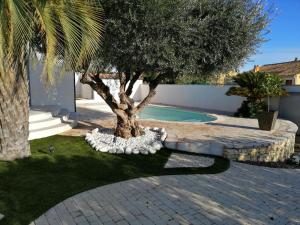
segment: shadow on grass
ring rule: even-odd
[[[32,153],[32,157],[11,162],[0,162],[0,212],[6,216],[0,223],[0,224],[19,225],[28,224],[39,216],[58,203],[69,197],[81,192],[100,186],[125,180],[141,177],[180,174],[210,174],[222,172],[229,168],[229,161],[222,158],[215,158],[215,164],[210,167],[204,168],[163,168],[166,162],[173,151],[164,149],[153,155],[144,156],[142,155],[115,155],[96,152],[92,150],[90,146],[86,144],[82,137],[75,137],[55,136],[53,137],[37,140],[31,142]],[[48,148],[51,143],[55,147],[55,151],[52,155],[48,153]]]

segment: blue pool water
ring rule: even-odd
[[[208,114],[186,110],[174,107],[153,106],[148,106],[139,114],[139,118],[142,119],[150,119],[167,121],[188,122],[207,122],[216,120],[217,118]]]

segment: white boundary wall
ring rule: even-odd
[[[222,86],[202,85],[159,85],[157,89],[157,93],[153,99],[152,103],[180,106],[197,108],[230,113],[235,112],[240,106],[244,98],[236,96],[226,96],[225,94],[231,86],[229,85]],[[146,97],[149,89],[147,85],[141,85],[140,96],[140,100]]]
[[[156,104],[162,104],[186,107],[197,108],[209,111],[222,112],[232,114],[240,107],[244,98],[236,96],[226,96],[226,93],[231,86],[231,85],[218,86],[210,85],[167,85],[163,84],[158,86],[156,95],[153,98],[151,103]],[[279,117],[290,120],[296,123],[300,128],[300,86],[287,86],[286,89],[289,93],[289,96],[275,99],[272,99],[271,104],[271,109],[279,110]],[[86,85],[82,85],[79,81],[76,85],[77,97],[81,97],[95,100],[102,103],[104,102],[98,94],[92,91],[90,87]],[[138,81],[134,87],[132,96],[135,101],[142,101],[148,94],[149,88],[147,84],[142,84],[142,81]],[[112,93],[117,100],[118,98],[118,90],[119,84],[118,80],[109,79],[105,80],[105,83],[110,86]],[[298,132],[300,135],[300,130]]]
[[[279,112],[280,117],[290,120],[298,125],[299,129],[300,127],[300,86],[288,86],[290,87],[286,87],[287,92],[288,90],[289,96],[285,97],[281,97],[279,100],[278,106]],[[298,134],[300,134],[300,128],[298,131]]]
[[[60,78],[56,78],[56,84],[52,86],[47,87],[43,84],[41,75],[43,71],[43,63],[39,63],[34,66],[30,66],[29,71],[30,96],[31,106],[57,106],[62,109],[66,109],[70,112],[75,112],[75,105],[74,98],[75,100],[74,91],[74,72],[70,72],[66,73]]]
[[[234,113],[241,105],[244,98],[233,96],[226,96],[225,94],[231,86],[229,85],[222,86],[204,85],[158,85],[157,92],[151,103],[197,108],[212,111],[216,111],[228,113]],[[291,121],[295,123],[300,127],[300,86],[285,86],[290,96],[272,99],[271,104],[271,109],[279,111],[279,115],[280,117]],[[140,94],[135,98],[141,100],[147,96],[149,90],[148,85],[142,85],[136,94]],[[298,134],[300,134],[300,130],[298,130]]]
[[[96,92],[91,89],[89,85],[83,84],[79,81],[81,75],[77,72],[75,76],[76,94],[76,98],[81,98],[94,100],[101,103],[104,103],[104,101]],[[115,79],[103,79],[103,82],[108,86],[109,86],[111,94],[114,96],[117,101],[119,101],[119,90],[120,84],[119,80]],[[142,80],[138,80],[134,85],[131,97],[136,101],[140,101],[140,87],[142,83]]]

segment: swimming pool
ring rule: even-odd
[[[181,109],[176,107],[162,106],[154,106],[150,105],[152,106],[145,107],[145,109],[138,115],[140,119],[145,119],[160,120],[167,121],[188,122],[207,122],[216,120],[217,118],[213,116],[206,113],[196,112],[188,110]]]

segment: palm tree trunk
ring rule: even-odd
[[[13,160],[18,158],[22,158],[26,157],[30,155],[30,148],[28,139],[29,133],[29,86],[27,77],[27,73],[24,60],[20,60],[19,64],[17,69],[10,70],[5,74],[0,74],[0,160]]]

